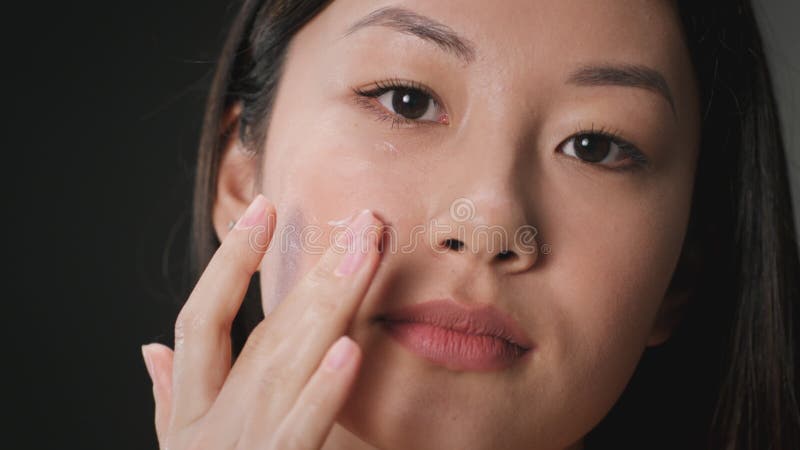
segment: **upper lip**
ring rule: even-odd
[[[490,304],[483,304],[476,306],[463,304],[452,299],[447,298],[427,301],[422,303],[413,304],[379,316],[377,320],[425,323],[449,329],[467,334],[492,336],[503,339],[526,350],[532,348],[533,344],[516,320]]]

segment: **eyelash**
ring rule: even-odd
[[[373,100],[390,91],[398,89],[416,90],[431,98],[437,107],[441,107],[442,104],[436,95],[430,89],[418,82],[414,81],[407,81],[396,78],[382,80],[374,83],[375,87],[371,89],[352,88],[356,96],[356,102],[363,107],[377,113],[377,121],[391,121],[391,128],[405,126],[418,126],[441,125],[441,123],[432,121],[408,119],[402,116],[385,110],[381,105],[377,105]]]
[[[408,119],[388,111],[380,105],[375,104],[373,100],[390,91],[398,89],[405,89],[416,90],[430,97],[438,108],[442,104],[436,95],[428,88],[419,82],[402,80],[394,77],[389,79],[374,82],[374,88],[369,89],[353,88],[353,91],[356,95],[356,102],[366,109],[377,113],[377,121],[391,121],[391,128],[405,126],[418,126],[441,125],[437,122]],[[584,128],[579,126],[573,134],[559,144],[558,149],[566,143],[580,135],[590,135],[603,137],[617,146],[633,163],[618,167],[609,167],[578,160],[582,163],[600,167],[609,170],[621,172],[642,169],[648,165],[649,161],[644,154],[635,146],[620,136],[619,132],[603,127],[596,129],[593,122],[589,129]]]

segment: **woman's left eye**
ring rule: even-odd
[[[575,157],[586,163],[607,166],[611,168],[625,168],[631,165],[636,166],[644,165],[647,161],[643,154],[632,145],[619,139],[615,136],[600,132],[581,132],[569,138],[559,146],[560,151],[569,156]],[[625,165],[626,160],[632,163]],[[625,164],[620,167],[620,163]]]
[[[439,102],[426,89],[414,84],[407,85],[394,81],[378,83],[376,88],[371,90],[355,89],[359,104],[378,113],[379,119],[392,121],[392,125],[399,124],[413,124],[419,122],[431,122],[443,124],[449,123],[447,114],[443,112]],[[376,101],[381,106],[376,105]]]

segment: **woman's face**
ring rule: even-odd
[[[275,239],[262,264],[261,281],[265,313],[273,309],[297,280],[320,256],[336,223],[358,209],[371,208],[391,231],[379,270],[348,332],[365,352],[359,378],[330,440],[353,446],[357,438],[380,448],[453,449],[523,448],[558,449],[576,446],[610,409],[626,385],[644,349],[668,338],[659,313],[669,301],[668,284],[678,261],[688,219],[698,145],[697,96],[678,18],[670,2],[661,0],[475,1],[392,1],[336,0],[297,33],[290,46],[268,129],[259,189],[278,206]],[[536,346],[531,356],[504,370],[454,370],[428,362],[397,343],[372,319],[387,311],[437,298],[451,298],[465,304],[491,304],[515,318]],[[535,230],[535,242],[514,239],[523,229]],[[449,238],[463,241],[462,249],[436,246]],[[431,91],[393,87],[394,80]],[[621,141],[605,139],[597,132],[615,133]],[[370,20],[362,20],[372,12],[392,5]],[[389,86],[374,97],[360,95]]]

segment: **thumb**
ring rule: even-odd
[[[147,344],[142,346],[142,354],[153,385],[153,392],[155,404],[155,427],[159,443],[163,446],[168,430],[172,400],[173,350],[166,346],[156,343]]]

